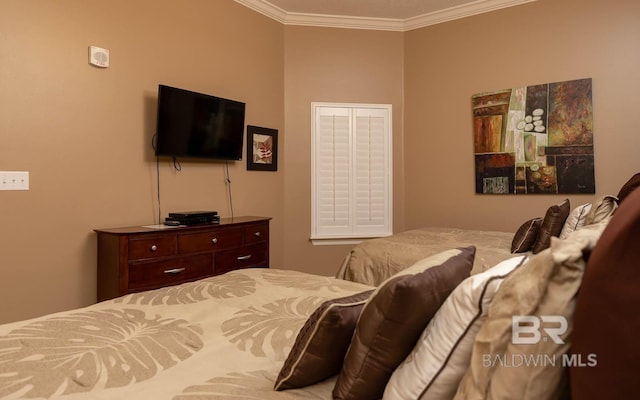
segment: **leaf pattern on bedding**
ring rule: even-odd
[[[83,392],[99,389],[119,387],[146,380],[188,358],[203,347],[202,329],[183,320],[158,317],[147,318],[144,311],[129,309],[78,312],[33,322],[0,337],[0,397],[11,395],[22,398],[37,398]]]
[[[236,347],[242,351],[248,351],[256,357],[267,357],[268,353],[274,360],[283,361],[290,350],[297,334],[308,317],[326,298],[312,296],[299,298],[295,297],[279,299],[274,302],[257,307],[253,306],[235,313],[235,317],[226,321],[222,325],[223,336],[230,337],[229,341],[236,344]]]
[[[315,275],[306,274],[302,277],[296,276],[291,274],[291,271],[285,270],[276,270],[270,269],[263,272],[263,278],[268,282],[275,285],[293,288],[318,291],[326,288],[333,292],[339,292],[347,290],[353,290],[352,282],[348,282],[341,280],[337,280],[333,278]]]
[[[247,296],[253,294],[256,290],[256,281],[250,277],[239,273],[230,273],[224,275],[224,280],[218,277],[214,277],[198,281],[176,286],[166,287],[161,289],[132,294],[115,299],[114,302],[118,303],[142,305],[158,305],[163,304],[167,305],[190,304],[211,299],[222,299]]]
[[[272,389],[277,375],[264,371],[252,371],[250,372],[242,372],[230,373],[224,376],[213,378],[202,384],[189,386],[180,394],[173,397],[173,400],[190,400],[194,399],[203,400],[222,400],[235,399],[239,400],[300,399],[326,399],[328,394],[330,394],[333,387],[333,382],[331,381],[310,387],[293,390],[276,392]],[[318,389],[318,385],[327,386],[324,391]]]

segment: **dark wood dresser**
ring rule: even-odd
[[[186,282],[224,273],[236,269],[252,267],[269,267],[269,218],[261,217],[237,217],[233,218],[221,218],[220,224],[212,224],[161,228],[137,226],[108,229],[96,229],[98,244],[98,265],[97,300],[101,301],[127,294]]]

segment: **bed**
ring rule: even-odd
[[[292,271],[272,269],[245,269],[182,285],[128,295],[84,308],[0,326],[0,398],[129,399],[270,399],[331,398],[332,382],[328,381],[305,388],[278,392],[273,390],[274,382],[299,330],[313,310],[325,300],[371,289],[366,285]]]
[[[592,203],[581,204],[572,209],[568,198],[549,207],[543,215],[523,221],[515,232],[509,232],[463,229],[447,227],[423,227],[394,234],[390,236],[366,240],[355,246],[348,252],[335,276],[340,279],[377,286],[390,277],[422,259],[449,249],[473,246],[477,249],[471,275],[483,272],[501,262],[513,257],[515,253],[537,253],[549,247],[552,237],[566,238],[570,233],[582,227],[599,222],[613,215],[618,205],[620,192],[618,196],[604,195]],[[639,178],[632,178],[633,183]]]
[[[472,274],[481,272],[503,260],[512,257],[511,248],[514,233],[508,232],[488,231],[438,227],[426,227],[398,233],[388,237],[367,240],[354,247],[346,256],[336,275],[337,278],[376,286],[392,275],[411,265],[421,259],[452,248],[463,247],[472,245],[476,247],[476,254]]]

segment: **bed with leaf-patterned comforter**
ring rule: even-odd
[[[279,392],[273,390],[274,381],[300,329],[307,318],[323,301],[370,289],[367,285],[292,271],[271,269],[245,269],[182,285],[129,295],[82,308],[0,326],[0,398],[127,399],[330,399],[334,383],[330,380],[305,388]]]

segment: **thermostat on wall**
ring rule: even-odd
[[[105,68],[109,67],[109,49],[102,48],[95,46],[89,46],[89,62],[90,64],[98,67]]]

